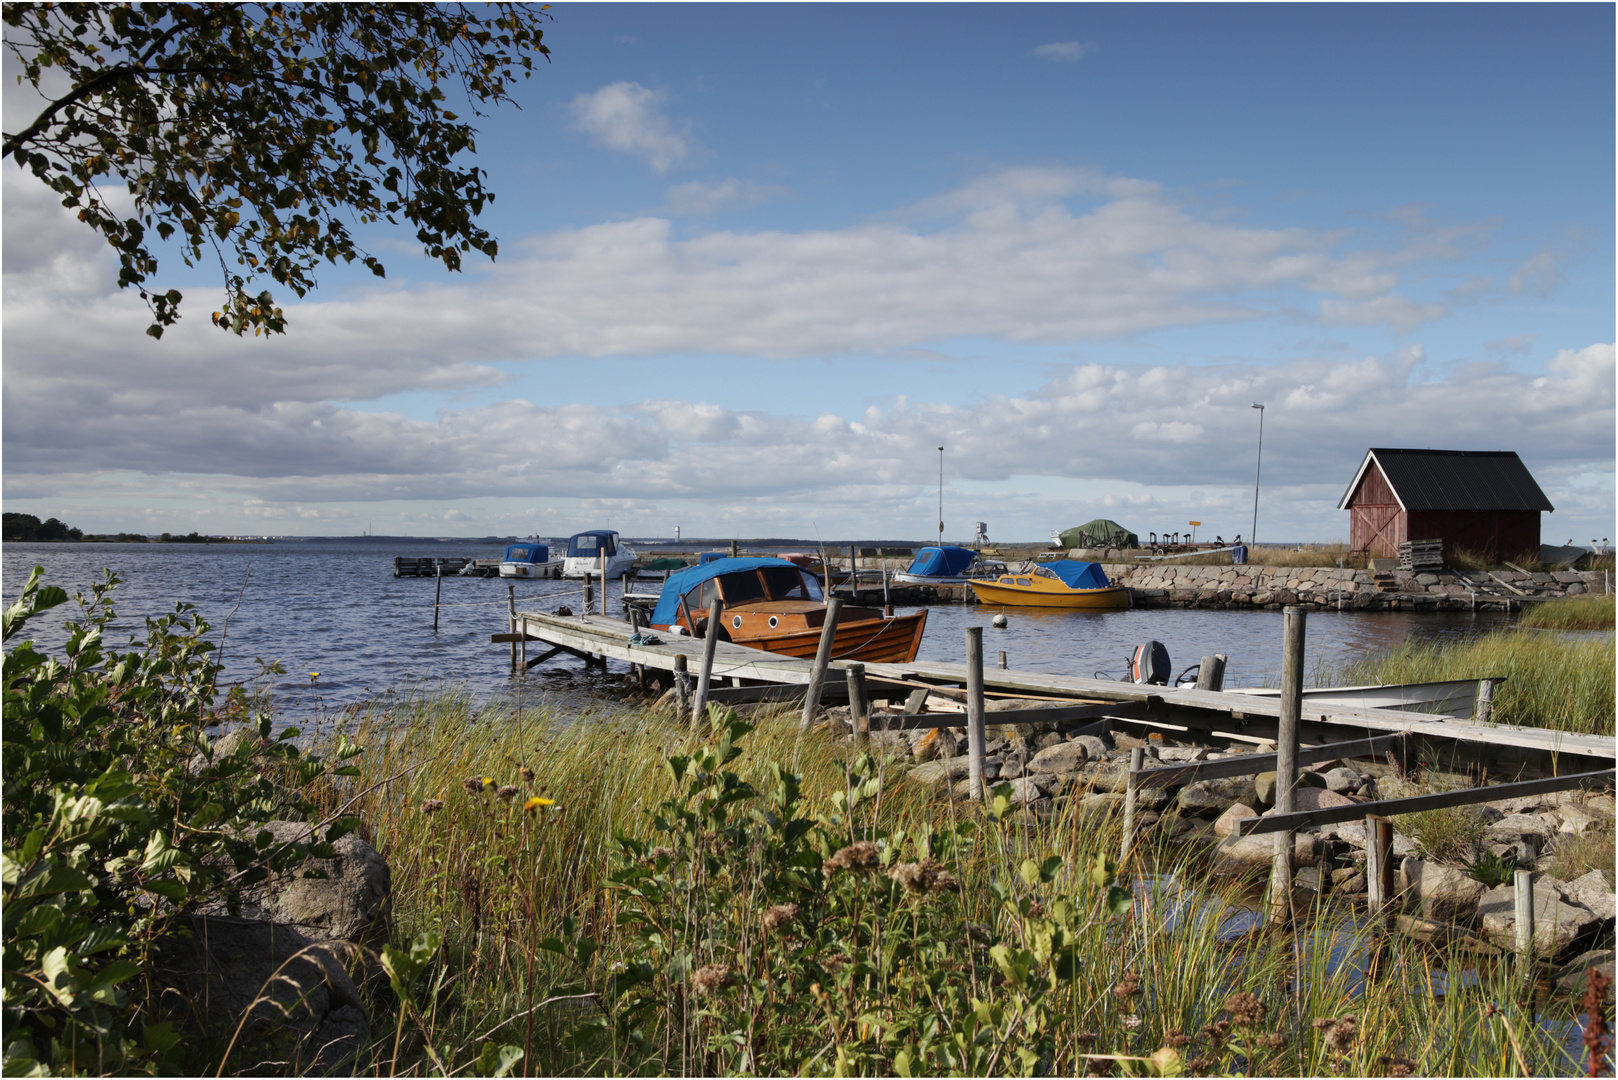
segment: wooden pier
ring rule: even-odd
[[[1410,751],[1434,767],[1486,777],[1537,777],[1612,767],[1618,748],[1615,737],[1477,722],[1409,711],[1338,704],[1310,705],[1306,697],[1297,722],[1297,738],[1316,745],[1405,733]],[[1277,697],[1139,684],[1076,676],[987,668],[981,674],[984,697],[1004,699],[1036,698],[1089,710],[1088,715],[1110,718],[1119,731],[1221,743],[1253,743],[1277,739],[1286,702]],[[656,633],[656,645],[630,640],[641,632],[623,620],[597,615],[566,616],[512,610],[510,632],[493,635],[492,641],[511,643],[513,668],[534,666],[562,652],[599,664],[612,659],[650,670],[696,672],[711,645],[713,684],[726,679],[736,691],[746,683],[784,688],[807,687],[813,680],[813,663],[718,641]],[[968,664],[921,661],[904,664],[858,664],[873,699],[908,699],[912,715],[924,699],[954,726],[967,726],[961,707],[969,680]],[[846,700],[847,661],[832,661],[828,691]],[[738,694],[711,692],[707,700],[763,699],[773,695],[752,685]],[[1029,714],[988,714],[989,723],[1012,723],[1034,718]],[[1053,709],[1042,709],[1042,720],[1056,720]],[[538,656],[528,659],[530,642],[539,648]],[[943,726],[935,719],[923,726]]]

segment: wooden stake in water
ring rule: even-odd
[[[720,631],[723,603],[717,592],[710,604],[704,637],[702,658],[692,710],[692,728],[700,733],[702,723],[706,718],[707,701],[716,646]]]
[[[1366,872],[1367,882],[1367,909],[1372,916],[1380,916],[1388,907],[1392,898],[1393,872],[1393,857],[1392,848],[1393,830],[1391,820],[1377,815],[1367,815],[1364,821],[1367,852]]]
[[[437,634],[439,627],[439,616],[441,599],[442,581],[442,564],[434,566],[436,571],[435,576],[436,580],[434,612],[433,631]]]
[[[841,600],[828,597],[821,634],[808,685],[800,724],[801,730],[808,730],[818,710],[824,686],[826,672],[831,658],[837,625],[840,616]]]
[[[1289,606],[1284,609],[1284,630],[1282,688],[1278,729],[1275,795],[1275,814],[1280,815],[1292,813],[1295,808],[1294,790],[1297,778],[1298,729],[1301,711],[1305,647],[1306,612],[1300,607]],[[1291,906],[1294,835],[1290,830],[1276,832],[1270,887],[1270,913],[1272,921],[1279,926],[1290,925],[1292,914]]]
[[[966,628],[967,703],[969,774],[969,798],[981,801],[986,797],[985,768],[986,753],[982,626]]]
[[[508,584],[508,630],[512,635],[516,634],[516,617],[515,613],[514,584]],[[511,667],[514,673],[517,669],[519,653],[516,639],[513,635],[511,643]]]
[[[1144,764],[1144,747],[1133,747],[1130,753],[1129,773],[1126,786],[1123,821],[1123,834],[1121,848],[1120,865],[1125,864],[1133,848],[1138,799],[1138,775]]]
[[[691,704],[691,689],[689,681],[687,657],[682,653],[677,653],[674,658],[674,686],[676,697],[677,711],[676,720],[685,719]]]

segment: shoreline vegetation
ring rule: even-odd
[[[1203,851],[1152,828],[1119,866],[1120,818],[1069,797],[1049,818],[1018,812],[1003,792],[987,806],[949,800],[904,779],[909,764],[799,727],[791,708],[748,716],[717,707],[699,734],[651,707],[632,714],[476,704],[465,691],[391,694],[295,730],[249,685],[218,689],[204,622],[183,604],[124,653],[103,644],[116,577],[97,587],[60,659],[11,642],[31,618],[69,601],[35,575],[5,616],[6,1075],[46,1066],[57,1072],[299,1073],[284,1053],[273,1068],[230,1029],[188,1013],[197,1003],[165,992],[159,960],[197,910],[236,915],[258,881],[289,880],[362,840],[387,860],[392,884],[386,939],[341,946],[354,974],[351,1008],[366,1021],[346,1067],[365,1075],[947,1074],[1142,1075],[1574,1075],[1586,1070],[1577,1025],[1611,1023],[1598,982],[1589,1001],[1525,992],[1520,969],[1449,945],[1423,944],[1328,898],[1302,904],[1295,932],[1267,933],[1250,916],[1253,880],[1211,877]],[[1456,646],[1395,650],[1376,671],[1424,662],[1438,679],[1509,661],[1495,710],[1506,721],[1612,732],[1611,644],[1510,631]],[[275,820],[311,822],[306,840],[281,842]],[[1581,665],[1601,676],[1568,684]]]

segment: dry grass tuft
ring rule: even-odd
[[[1520,623],[1524,626],[1546,629],[1569,630],[1613,630],[1615,622],[1615,596],[1590,596],[1586,597],[1568,597],[1525,606]]]

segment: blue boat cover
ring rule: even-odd
[[[977,556],[973,550],[955,546],[930,546],[920,549],[906,573],[914,575],[937,577],[952,577],[960,575]]]
[[[592,530],[573,535],[569,540],[568,557],[573,558],[584,557],[593,558],[598,557],[603,546],[608,557],[616,555],[615,532],[608,530]]]
[[[510,545],[506,548],[502,562],[546,563],[549,559],[548,545],[527,543]]]
[[[782,566],[785,560],[773,557],[748,557],[732,558],[726,557],[672,573],[667,578],[650,621],[656,625],[673,625],[679,616],[679,598],[705,582],[725,574],[760,567]]]
[[[1100,564],[1070,560],[1060,560],[1042,565],[1049,569],[1071,589],[1090,589],[1109,588],[1110,584]]]

